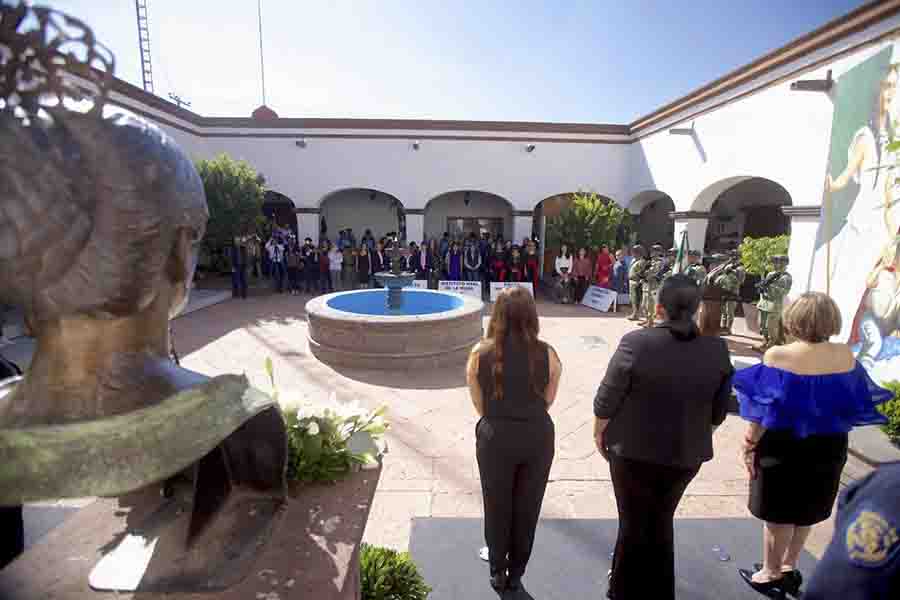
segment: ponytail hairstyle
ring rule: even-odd
[[[526,289],[517,287],[502,291],[495,302],[485,342],[481,344],[482,352],[494,349],[493,379],[495,396],[499,399],[503,398],[504,353],[506,340],[511,336],[524,343],[528,358],[530,384],[537,395],[543,396],[546,390],[541,388],[548,383],[538,381],[537,370],[537,363],[540,351],[544,345],[538,338],[539,330],[539,322],[533,297]]]
[[[693,319],[698,309],[700,301],[700,289],[694,280],[686,275],[678,274],[665,279],[659,292],[658,303],[662,305],[665,311],[672,335],[677,339],[686,341],[693,339],[699,335],[699,331]]]

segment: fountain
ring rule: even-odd
[[[388,309],[398,311],[402,309],[403,295],[401,289],[408,286],[415,280],[415,273],[402,271],[402,258],[403,254],[395,237],[385,253],[390,258],[390,271],[380,272],[375,274],[376,280],[387,289],[387,305]]]
[[[435,367],[463,362],[471,349],[482,337],[482,321],[483,303],[479,299],[454,293],[422,289],[408,289],[416,275],[401,270],[402,252],[396,238],[386,252],[392,262],[390,271],[376,273],[375,277],[386,289],[346,291],[320,296],[309,301],[306,306],[309,329],[308,338],[311,352],[321,361],[338,366],[385,369],[407,369]]]

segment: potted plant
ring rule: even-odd
[[[789,236],[783,235],[775,237],[752,238],[748,237],[744,239],[739,248],[741,263],[747,274],[747,281],[742,290],[742,307],[745,320],[748,329],[756,333],[760,331],[759,312],[756,306],[759,297],[754,283],[762,279],[773,267],[771,260],[772,256],[788,254]]]

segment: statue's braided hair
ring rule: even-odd
[[[0,5],[0,213],[0,299],[23,307],[38,328],[42,321],[70,315],[121,316],[143,309],[151,303],[166,270],[178,230],[189,229],[195,239],[202,237],[208,214],[201,182],[190,160],[166,134],[138,119],[122,115],[104,116],[104,108],[112,76],[113,58],[82,22],[48,9]],[[70,101],[93,101],[88,112]]]

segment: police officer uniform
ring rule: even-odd
[[[804,600],[892,600],[900,598],[900,462],[882,466],[865,478],[851,485],[839,500],[833,538],[807,587]]]

